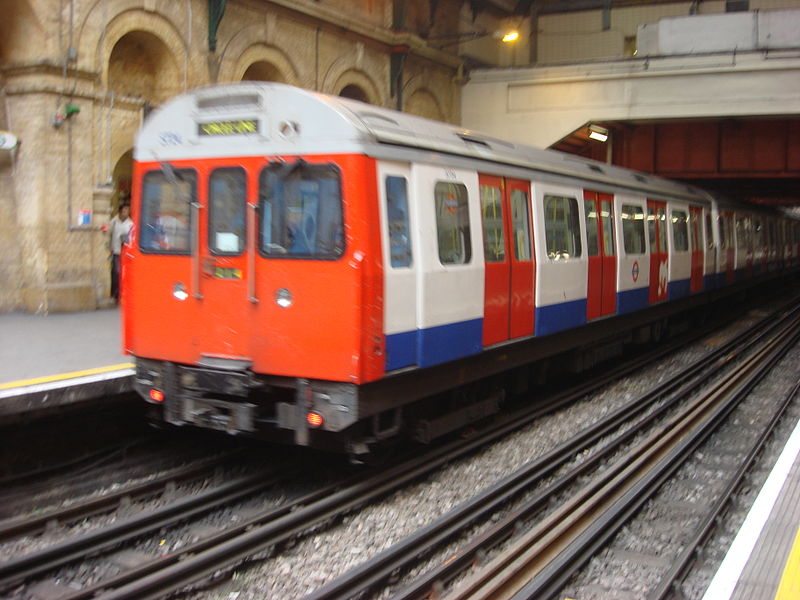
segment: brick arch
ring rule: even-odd
[[[109,55],[105,72],[105,87],[123,97],[138,97],[153,103],[160,103],[179,93],[183,87],[180,83],[180,70],[169,50],[159,37],[147,31],[135,30],[128,32],[117,40]]]
[[[445,121],[446,119],[440,103],[435,94],[426,88],[418,88],[409,95],[405,102],[404,111],[419,116],[438,121]]]
[[[162,59],[176,74],[173,93],[178,93],[186,89],[188,76],[186,63],[187,55],[187,47],[182,37],[174,25],[164,16],[137,8],[133,8],[118,14],[110,19],[103,33],[103,27],[93,31],[91,27],[86,28],[87,33],[91,32],[96,35],[95,67],[100,76],[102,88],[108,88],[110,60],[112,53],[120,41],[131,34],[150,41],[157,40],[163,47]]]
[[[348,86],[355,86],[363,90],[369,103],[380,106],[384,105],[383,99],[380,94],[379,87],[369,75],[363,71],[350,67],[351,62],[340,59],[331,66],[322,83],[322,91],[334,95],[339,95],[342,90]]]
[[[248,68],[255,63],[262,62],[272,66],[284,78],[284,82],[294,85],[300,85],[300,76],[297,66],[292,60],[275,42],[278,35],[277,30],[279,26],[276,18],[272,17],[266,21],[244,27],[236,32],[220,51],[220,65],[218,77],[218,81],[240,81]]]
[[[35,58],[39,52],[38,49],[44,47],[46,43],[44,30],[37,13],[31,5],[28,0],[20,0],[9,3],[3,10],[3,16],[0,20],[0,63],[22,62],[26,60]]]
[[[257,43],[246,48],[239,56],[230,70],[231,81],[240,81],[249,70],[260,65],[269,66],[273,75],[269,80],[295,85],[299,85],[299,81],[295,67],[287,55],[276,47],[261,43]]]
[[[441,93],[437,94],[433,91],[442,87],[436,85],[434,80],[425,71],[409,78],[405,83],[403,88],[404,104],[404,111],[428,118],[440,121],[448,121],[448,100],[442,97]]]

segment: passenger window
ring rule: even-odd
[[[649,241],[650,253],[654,255],[657,251],[657,242],[656,219],[654,211],[652,207],[648,206],[647,212],[648,214],[647,220],[648,222],[648,229]]]
[[[671,218],[673,226],[673,242],[676,252],[685,252],[689,250],[689,244],[687,220],[687,213],[683,211],[679,211],[673,210],[671,213]]]
[[[545,232],[547,255],[551,260],[561,260],[580,257],[582,253],[580,233],[578,203],[574,197],[569,197],[550,195],[544,195]]]
[[[283,163],[269,166],[262,171],[260,178],[260,227],[259,236],[261,253],[271,257],[333,259],[340,257],[344,251],[344,236],[340,177],[338,169],[333,165],[313,165],[299,160],[293,163]]]
[[[640,206],[630,205],[622,205],[621,210],[621,217],[622,223],[624,248],[627,255],[640,254],[646,254],[646,246],[644,228],[644,211]],[[648,218],[648,222],[650,226],[654,227],[654,218]]]
[[[174,169],[175,178],[171,182],[162,170],[148,171],[144,176],[142,184],[142,192],[139,245],[141,250],[146,253],[187,254],[191,252],[191,205],[197,199],[197,175],[193,169]]]
[[[525,191],[517,189],[512,189],[510,195],[512,215],[512,223],[514,239],[515,256],[518,261],[530,261],[532,257],[531,252],[531,237],[530,226],[529,203],[528,195]]]
[[[212,172],[209,181],[209,248],[213,254],[230,255],[240,254],[244,250],[246,241],[245,224],[246,194],[246,175],[244,169],[237,167],[218,169]]]
[[[480,190],[481,210],[482,216],[485,262],[505,262],[505,243],[504,236],[502,194],[500,188],[495,186],[481,185]]]
[[[470,228],[468,205],[468,195],[466,186],[460,183],[438,182],[434,189],[439,259],[442,265],[457,264],[468,264],[471,260],[471,251]]]
[[[596,204],[595,200],[584,200],[587,238],[587,252],[589,256],[597,256],[600,254],[599,249],[598,224],[598,220],[595,208]]]
[[[721,216],[717,218],[718,220],[720,238],[719,242],[721,251],[727,249],[727,223],[725,218]]]
[[[410,234],[407,189],[407,182],[404,177],[394,176],[386,176],[385,182],[388,234],[390,249],[390,261],[393,268],[409,267],[412,263],[412,255]]]

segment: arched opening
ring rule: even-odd
[[[42,42],[44,35],[38,16],[31,7],[28,0],[19,0],[15,2],[9,2],[3,3],[3,17],[0,21],[0,65],[15,62],[22,62],[31,59],[37,55],[36,51]]]
[[[367,94],[360,86],[353,84],[348,84],[339,92],[339,96],[356,100],[364,102],[369,104],[369,98]]]
[[[111,199],[111,210],[112,214],[118,212],[119,206],[130,202],[132,175],[132,167],[133,163],[132,154],[132,148],[121,156],[115,165],[113,171],[113,191]]]
[[[160,103],[178,93],[181,78],[175,59],[163,41],[154,34],[143,31],[132,31],[121,37],[114,46],[109,58],[108,73],[108,89],[116,94],[142,98],[154,104]]]
[[[242,77],[242,81],[269,81],[282,83],[286,83],[286,79],[280,69],[271,63],[266,61],[258,61],[251,64],[245,71]]]

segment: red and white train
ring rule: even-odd
[[[274,83],[243,83],[196,90],[171,100],[148,117],[135,143],[132,210],[136,224],[123,258],[124,346],[137,362],[136,387],[166,422],[260,435],[290,443],[364,451],[372,442],[410,430],[425,440],[497,410],[500,394],[487,376],[525,382],[532,377],[531,363],[568,352],[590,363],[634,338],[656,336],[671,314],[799,266],[800,224],[781,213],[727,203],[691,186],[563,154],[513,144],[440,123],[348,100]]]

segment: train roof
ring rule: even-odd
[[[649,194],[660,194],[702,202],[711,198],[705,192],[692,186],[567,154],[509,142],[452,125],[339,97],[327,95],[283,84],[268,82],[244,82],[196,89],[174,98],[152,113],[146,120],[137,137],[134,158],[140,161],[161,161],[204,158],[214,156],[264,155],[266,143],[271,155],[362,153],[385,157],[387,148],[396,147],[448,154],[564,176]]]

